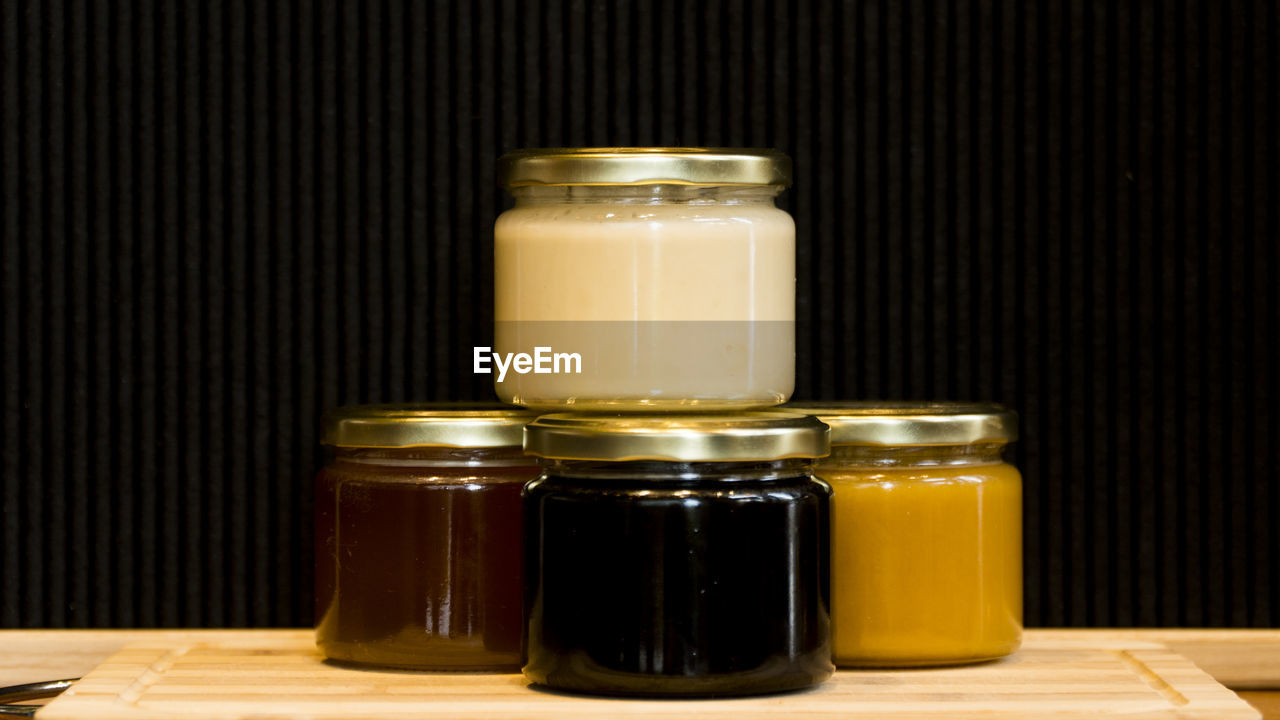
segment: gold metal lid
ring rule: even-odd
[[[525,432],[525,451],[532,455],[555,459],[612,461],[652,460],[682,462],[754,461],[820,457],[829,454],[828,430],[822,423],[802,414],[773,411],[758,411],[725,415],[590,415],[564,413],[541,416],[527,426]]]
[[[508,188],[536,185],[644,185],[663,184],[716,186],[735,185],[790,186],[792,172],[790,158],[780,151],[769,149],[727,148],[605,147],[601,148],[548,148],[519,150],[502,156],[498,164],[498,176],[501,184]]]
[[[400,448],[434,446],[468,448],[519,447],[522,443],[524,426],[537,415],[521,408],[495,403],[427,403],[411,404],[356,405],[339,408],[326,415],[323,421],[322,444],[340,447],[371,448]]]
[[[982,442],[1007,443],[1017,439],[1017,415],[1003,405],[989,403],[930,402],[871,402],[821,403],[785,405],[782,410],[812,415],[831,427],[831,445],[929,446],[974,444]]]

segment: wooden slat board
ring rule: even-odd
[[[1220,682],[1235,690],[1280,690],[1280,629],[1065,629],[1055,630],[1038,629],[1030,631],[1037,637],[1061,640],[1069,638],[1086,642],[1111,641],[1132,642],[1136,640],[1159,643],[1189,659]]]
[[[321,718],[395,717],[513,719],[645,717],[692,717],[733,720],[802,716],[806,718],[991,718],[1044,717],[1209,718],[1227,720],[1259,717],[1258,713],[1187,660],[1159,644],[1137,640],[1029,633],[1024,648],[1014,657],[997,663],[949,669],[843,672],[816,690],[786,695],[726,700],[644,701],[573,697],[530,689],[519,675],[422,673],[357,670],[326,664],[316,651],[309,630],[205,632],[186,640],[172,634],[136,642],[122,649],[36,716],[45,720],[77,718],[129,719],[156,718]]]

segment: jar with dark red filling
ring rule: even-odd
[[[433,670],[518,671],[521,661],[523,560],[521,490],[539,471],[521,449],[523,427],[533,415],[505,406],[360,406],[344,408],[326,418],[323,443],[333,448],[333,461],[315,479],[316,643],[327,658],[352,663]]]

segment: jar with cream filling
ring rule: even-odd
[[[1022,490],[1020,472],[1001,457],[1007,444],[1016,439],[1016,415],[999,405],[951,403],[851,403],[786,408],[812,414],[831,427],[832,454],[818,464],[815,473],[832,486],[832,630],[835,663],[844,667],[922,666],[966,663],[1004,657],[1019,648],[1022,630]]]
[[[767,693],[813,686],[832,674],[828,620],[828,487],[811,476],[812,459],[827,452],[826,428],[812,418],[774,411],[718,416],[591,416],[556,414],[540,417],[526,429],[526,450],[542,459],[544,474],[524,491],[528,532],[526,678],[552,689],[599,694],[645,696],[725,696]]]
[[[795,227],[791,217],[773,204],[775,196],[790,183],[790,160],[777,151],[697,148],[584,148],[519,151],[501,158],[499,172],[516,205],[498,218],[495,228],[495,357],[476,355],[495,378],[496,391],[502,400],[543,410],[695,412],[767,407],[786,401],[794,386]]]
[[[358,406],[344,408],[326,417],[323,443],[333,448],[334,460],[320,471],[316,481],[315,514],[316,641],[326,658],[354,663],[431,670],[518,670],[521,662],[523,557],[521,497],[522,486],[539,472],[521,448],[523,427],[533,416],[524,411],[494,404],[450,405]]]

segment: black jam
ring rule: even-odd
[[[526,675],[534,682],[553,689],[600,694],[651,696],[732,696],[795,690],[818,684],[832,674],[828,606],[829,486],[809,476],[807,461],[713,463],[549,461],[545,475],[525,487],[527,561],[526,609],[528,614]]]

